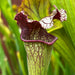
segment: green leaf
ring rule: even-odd
[[[2,75],[6,75],[7,74],[6,71],[8,72],[8,75],[12,75],[12,73],[7,60],[8,60],[4,53],[3,46],[2,48],[1,39],[0,42],[0,68],[2,72]]]
[[[66,63],[65,66],[65,74],[63,75],[75,75],[75,74],[69,66],[67,62],[64,63]]]
[[[65,60],[65,61],[69,62],[69,64],[74,71],[75,71],[75,66],[74,68],[75,62],[74,60],[75,56],[75,50],[73,46],[71,41],[69,39],[63,27],[62,29],[61,29],[51,32],[52,34],[58,37],[58,39],[54,45],[54,47],[60,54]]]
[[[2,75],[6,75],[6,74],[5,70],[6,66],[4,63],[6,62],[4,61],[5,57],[4,53],[1,43],[1,39],[0,42],[0,67],[2,71]]]
[[[27,62],[26,58],[26,54],[25,49],[23,43],[20,38],[20,35],[18,26],[14,20],[14,16],[15,12],[14,13],[10,6],[7,0],[0,0],[0,7],[2,12],[8,23],[11,30],[15,36],[15,40],[17,45],[17,50],[21,51],[20,52],[22,61],[23,61],[25,73],[26,73],[25,75],[27,75],[27,64],[26,60]]]
[[[75,22],[75,11],[74,13],[75,7],[75,0],[59,0],[61,1],[57,0],[49,0],[52,5],[56,5],[58,9],[59,8],[60,9],[61,8],[65,9],[67,13],[67,21],[63,22],[63,28],[58,30],[56,30],[52,32],[51,33],[56,36],[58,37],[58,41],[54,44],[55,49],[60,53],[60,56],[61,54],[63,58],[67,60],[64,61],[67,61],[70,66],[70,67],[75,73],[75,66],[74,68],[75,64],[75,24],[74,26]]]
[[[61,29],[63,27],[62,23],[58,20],[55,19],[54,21],[54,25],[49,29],[47,29],[48,33],[49,33],[58,29]]]
[[[2,23],[0,21],[0,32],[8,39],[9,39],[10,33],[11,33],[7,26],[6,26]]]
[[[23,0],[20,7],[19,7],[18,11],[21,12],[19,11],[24,11],[25,13],[26,14],[27,14],[30,19],[34,20],[38,20],[38,21],[43,18],[43,17],[48,16],[49,6],[49,1],[47,0]]]
[[[58,73],[59,68],[58,68],[59,66],[62,70],[64,74],[65,73],[65,69],[64,66],[61,61],[59,57],[61,56],[57,53],[57,52],[53,50],[53,55],[55,58],[55,62],[58,64],[55,65],[56,69],[55,69]],[[55,73],[56,73],[56,72],[55,71]],[[58,75],[58,74],[57,73],[57,75]]]

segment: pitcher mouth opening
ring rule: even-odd
[[[54,41],[55,43],[58,38],[50,34],[49,35],[54,39],[52,41],[48,42],[41,40],[38,39],[37,41],[36,39],[34,40],[27,39],[27,40],[22,37],[22,31],[20,37],[22,41],[27,42],[40,42],[45,44],[50,45],[54,44]]]

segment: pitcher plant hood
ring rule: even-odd
[[[51,45],[57,40],[57,37],[54,36],[48,33],[47,33],[46,29],[47,29],[53,26],[53,19],[59,19],[60,21],[64,21],[68,18],[67,17],[65,10],[61,9],[60,11],[55,7],[57,6],[53,6],[56,8],[53,12],[51,16],[47,17],[44,18],[39,21],[34,20],[30,20],[27,18],[27,14],[26,16],[22,10],[20,13],[16,14],[15,19],[16,21],[17,19],[17,23],[20,27],[22,31],[21,32],[21,36],[20,36],[22,41],[27,42],[41,42],[46,44]]]

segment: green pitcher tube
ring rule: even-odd
[[[48,68],[50,61],[52,49],[52,45],[48,45],[43,43],[40,43],[36,42],[32,43],[31,42],[27,43],[25,41],[25,48],[27,53],[27,57],[28,69],[29,73],[28,71],[29,75],[47,75]]]

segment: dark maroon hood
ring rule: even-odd
[[[28,19],[26,15],[25,15],[21,12],[19,13],[15,16],[15,20],[17,20],[17,23],[20,27],[22,31],[21,34],[21,40],[25,42],[41,42],[46,44],[51,45],[57,40],[57,37],[55,37],[52,35],[46,32],[46,30],[42,28],[40,23],[38,22],[40,21],[36,21],[28,22]]]

